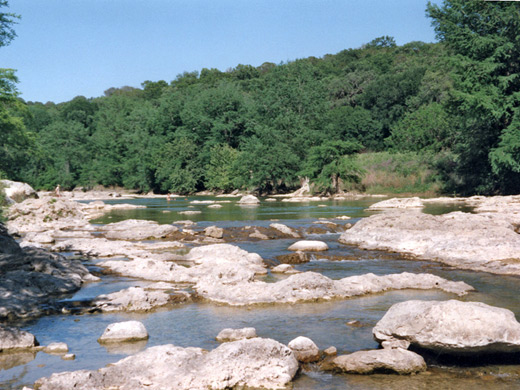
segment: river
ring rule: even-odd
[[[255,327],[259,337],[272,338],[286,344],[298,335],[310,337],[321,350],[334,345],[340,354],[379,347],[372,337],[372,328],[394,303],[412,299],[431,300],[456,299],[454,295],[438,291],[401,290],[345,300],[311,303],[268,305],[239,308],[200,302],[181,304],[172,309],[138,314],[123,313],[113,314],[51,315],[21,324],[21,328],[34,334],[42,346],[54,342],[65,342],[76,356],[74,361],[63,361],[60,357],[40,352],[36,354],[0,355],[0,389],[21,389],[24,385],[30,386],[39,378],[57,372],[85,369],[97,369],[147,347],[164,344],[173,344],[184,347],[192,346],[212,349],[219,346],[214,337],[224,328]],[[329,219],[337,223],[352,223],[371,214],[364,209],[380,199],[367,198],[351,201],[325,201],[305,203],[267,202],[264,198],[259,206],[240,207],[236,205],[236,198],[185,197],[175,198],[168,202],[162,198],[109,201],[105,203],[131,203],[145,205],[145,209],[130,210],[114,212],[92,222],[99,225],[131,218],[154,220],[164,224],[187,219],[197,222],[197,228],[216,225],[224,228],[242,226],[268,226],[273,220],[304,231],[320,218]],[[335,261],[324,259],[317,254],[311,262],[294,266],[297,270],[319,272],[333,279],[371,272],[379,275],[404,272],[427,272],[452,280],[463,280],[477,289],[460,300],[478,301],[512,310],[518,318],[520,311],[520,278],[500,276],[484,273],[452,269],[433,262],[408,260],[396,254],[374,251],[366,251],[337,243],[339,232],[308,236],[308,238],[326,241],[330,248],[326,256],[334,255],[343,260]],[[520,388],[520,364],[491,364],[484,366],[458,366],[429,360],[429,372],[413,376],[381,375],[366,376],[334,374],[311,368],[298,375],[293,382],[293,389],[303,390],[318,389],[486,389]],[[150,334],[149,341],[117,349],[103,347],[96,341],[108,324],[131,319],[142,321]],[[88,284],[75,294],[64,299],[71,301],[89,300],[101,294],[120,290],[132,286],[145,286],[150,282],[107,275],[100,282]],[[297,239],[281,239],[264,241],[245,241],[235,243],[246,250],[260,254],[265,259],[273,259],[277,255],[288,253],[287,247]],[[429,206],[423,211],[436,214],[457,210],[470,211],[459,206]],[[192,204],[192,200],[203,201],[230,200],[232,203],[222,203],[222,208],[209,208],[207,204]],[[93,270],[97,269],[96,260],[90,260],[85,263]],[[194,215],[179,214],[180,211],[202,211]],[[352,217],[349,221],[332,219],[344,215]],[[275,280],[284,276],[268,275],[267,280]],[[357,326],[347,325],[352,320],[358,321]]]

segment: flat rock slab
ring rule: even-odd
[[[54,374],[50,377],[38,380],[34,386],[40,390],[97,389],[110,388],[127,389],[144,389],[157,390],[161,389],[196,390],[240,388],[245,387],[275,389],[283,388],[292,380],[298,369],[298,363],[291,350],[286,346],[272,339],[253,338],[253,339],[225,343],[210,352],[197,348],[183,348],[171,345],[153,347],[96,371],[84,370]]]
[[[366,351],[359,351],[351,354],[338,356],[333,361],[334,368],[346,373],[357,374],[390,373],[401,374],[412,374],[425,371],[427,367],[423,358],[416,353],[399,348],[394,349],[386,349]]]
[[[325,242],[312,240],[301,240],[303,241],[298,241],[291,245],[288,249],[288,250],[295,251],[325,251],[329,249],[327,244]]]
[[[291,303],[320,300],[343,299],[373,293],[377,293],[397,289],[440,289],[447,292],[463,295],[472,290],[472,287],[463,282],[454,282],[429,274],[417,274],[407,273],[378,276],[371,274],[347,277],[339,280],[333,280],[316,272],[305,272],[289,276],[283,280],[273,283],[268,283],[252,279],[246,280],[235,279],[231,281],[218,278],[202,278],[195,286],[198,295],[209,300],[236,306],[272,303]]]
[[[101,336],[98,340],[99,343],[106,343],[139,341],[143,340],[147,340],[149,337],[148,333],[145,327],[141,322],[137,321],[124,321],[126,322],[121,322],[109,324]]]
[[[375,203],[369,206],[368,210],[375,210],[396,209],[419,209],[424,207],[423,201],[417,197],[411,198],[394,198]]]
[[[129,219],[120,222],[108,224],[100,227],[100,230],[106,232],[105,237],[110,239],[125,240],[142,240],[164,238],[176,232],[180,229],[176,226],[165,224],[161,225],[154,221]]]
[[[367,217],[361,220],[340,236],[339,243],[359,245],[362,249],[379,250],[386,250],[403,253],[419,258],[437,261],[459,268],[503,274],[520,274],[520,235],[515,232],[515,227],[503,216],[499,214],[473,214],[457,212],[436,216],[416,211],[393,211]]]
[[[130,288],[97,297],[94,301],[94,306],[105,312],[114,312],[123,311],[127,312],[132,311],[149,311],[159,307],[164,306],[170,303],[171,298],[170,294],[160,290],[146,290],[140,287],[130,287]]]
[[[513,312],[506,309],[491,306],[478,302],[463,302],[455,300],[443,301],[422,301],[412,300],[393,305],[373,329],[374,338],[380,342],[399,340],[405,340],[414,346],[440,353],[462,355],[470,355],[488,353],[497,353],[520,352],[520,324],[516,320]]]

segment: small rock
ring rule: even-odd
[[[255,231],[249,235],[250,238],[254,238],[262,240],[268,240],[269,238],[268,236],[262,233],[257,229],[255,229]]]
[[[309,256],[305,253],[301,251],[295,251],[297,252],[278,256],[275,258],[282,263],[287,264],[297,264],[306,263],[310,261],[310,260]]]
[[[117,342],[124,342],[144,340],[148,339],[148,333],[146,329],[142,323],[138,321],[127,321],[125,322],[113,323],[107,326],[102,336],[98,340],[99,343]]]
[[[333,363],[337,368],[346,373],[365,374],[393,372],[399,374],[411,374],[421,372],[426,370],[426,364],[423,358],[419,355],[413,352],[398,348],[396,349],[388,349],[364,351],[360,351],[347,355],[342,355],[334,359]]]
[[[256,196],[250,195],[245,195],[239,200],[238,204],[243,205],[252,205],[259,204],[260,202],[260,201]]]
[[[332,346],[324,350],[324,354],[327,356],[335,356],[337,355],[337,351],[336,347]]]
[[[280,264],[272,269],[271,272],[274,273],[292,274],[296,273],[300,273],[302,271],[295,270],[294,267],[289,264]]]
[[[227,342],[253,338],[257,336],[255,328],[250,327],[248,328],[236,329],[228,328],[224,329],[217,335],[216,340],[220,342]]]
[[[28,332],[20,330],[15,328],[5,327],[0,327],[0,352],[12,349],[23,349],[35,347],[38,343],[34,335]]]
[[[303,363],[314,362],[319,360],[319,350],[315,343],[310,339],[306,337],[300,336],[290,342],[289,342],[288,346],[295,354],[297,360]]]
[[[223,236],[224,231],[223,229],[216,226],[210,226],[204,229],[205,236],[218,239],[221,239]]]
[[[291,245],[288,249],[288,250],[297,251],[325,251],[329,249],[327,244],[325,242],[319,241],[306,240],[302,240],[295,243]]]
[[[68,347],[66,343],[60,342],[55,342],[57,343],[52,343],[47,346],[43,349],[44,352],[50,354],[59,354],[68,352]]]
[[[69,353],[68,354],[64,354],[61,358],[63,360],[75,360],[75,354]]]

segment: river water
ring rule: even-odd
[[[109,314],[51,315],[21,324],[21,328],[34,334],[43,346],[53,342],[65,342],[76,356],[76,360],[68,361],[42,352],[0,356],[0,389],[21,389],[24,385],[31,386],[36,379],[57,372],[85,369],[97,369],[147,347],[169,343],[184,347],[192,346],[212,349],[219,346],[214,337],[224,328],[254,327],[260,337],[269,337],[286,344],[295,337],[302,335],[311,338],[321,350],[334,345],[340,354],[379,347],[372,337],[372,328],[393,304],[411,299],[432,300],[456,299],[454,295],[438,291],[404,290],[328,302],[255,306],[242,308],[198,302],[178,305],[172,309],[136,314],[127,313]],[[113,200],[106,203],[131,203],[145,205],[146,209],[118,211],[92,222],[104,224],[131,218],[155,220],[165,224],[187,219],[197,222],[197,229],[212,225],[224,227],[250,226],[267,226],[274,220],[304,231],[320,218],[326,218],[338,223],[354,222],[371,214],[364,209],[379,199],[368,198],[352,201],[328,201],[305,203],[263,202],[258,206],[239,207],[235,198],[192,197],[172,199],[169,203],[164,199]],[[407,260],[399,255],[375,251],[366,251],[337,243],[339,234],[328,233],[306,237],[326,241],[330,248],[327,254],[337,256],[335,261],[320,258],[319,253],[311,262],[295,266],[298,270],[319,272],[333,279],[371,272],[379,275],[404,272],[429,272],[451,280],[463,280],[478,290],[460,299],[467,301],[478,301],[512,310],[518,318],[520,311],[520,278],[491,275],[486,273],[456,270],[432,262]],[[335,374],[321,372],[312,366],[296,377],[291,388],[300,390],[333,389],[491,389],[520,388],[520,362],[512,361],[477,366],[465,365],[461,366],[429,360],[429,372],[413,376],[381,375],[366,376]],[[131,319],[142,321],[150,334],[149,341],[120,348],[105,348],[96,341],[108,324]],[[103,276],[101,282],[88,284],[67,300],[74,301],[89,300],[101,294],[120,290],[132,286],[145,286],[150,282],[112,276]],[[287,249],[296,239],[236,242],[238,246],[249,251],[258,253],[265,259],[273,259],[278,255],[288,253]],[[438,214],[455,210],[470,211],[459,206],[427,206],[425,212]],[[220,209],[208,208],[208,204],[192,204],[192,200],[231,200]],[[349,222],[332,219],[342,215],[353,217]],[[202,211],[194,215],[179,214],[180,211]],[[361,326],[352,327],[346,324],[355,319]],[[97,261],[87,261],[87,265],[95,270]],[[266,279],[274,281],[284,276],[270,275]]]

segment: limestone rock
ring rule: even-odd
[[[306,263],[310,261],[310,259],[308,255],[304,252],[300,251],[295,251],[297,252],[293,253],[282,255],[277,256],[276,259],[282,263],[287,264],[297,264]]]
[[[149,338],[148,333],[145,327],[141,322],[137,321],[124,321],[126,322],[121,322],[109,324],[101,336],[98,340],[99,343],[128,342],[133,341],[147,340]]]
[[[318,361],[320,356],[319,350],[315,343],[310,339],[306,337],[300,336],[289,342],[288,346],[294,353],[297,360],[303,363],[306,363]]]
[[[6,196],[9,203],[14,202],[21,202],[29,198],[36,198],[38,197],[36,192],[29,184],[21,182],[17,182],[8,180],[0,180],[0,190],[2,189]]]
[[[109,294],[97,297],[94,301],[94,306],[105,312],[130,311],[149,311],[158,307],[164,306],[170,303],[170,295],[163,291],[159,290],[154,290],[150,291],[139,287],[130,287],[130,288]]]
[[[24,349],[31,348],[38,345],[38,343],[34,335],[28,332],[17,329],[18,328],[4,327],[0,326],[0,352],[16,349]]]
[[[301,237],[299,234],[289,227],[283,224],[278,223],[274,223],[269,225],[270,227],[275,229],[278,230],[284,234],[295,238],[299,238]]]
[[[217,239],[221,239],[223,236],[224,231],[223,229],[216,226],[210,226],[204,229],[205,236],[215,238]]]
[[[60,342],[57,342],[49,344],[42,350],[46,353],[53,354],[60,354],[68,352],[69,349],[66,343]]]
[[[312,240],[303,240],[295,243],[291,245],[288,249],[288,250],[297,251],[325,251],[329,249],[327,244],[325,242]]]
[[[260,201],[256,196],[252,195],[246,195],[242,197],[238,202],[239,205],[255,205],[260,204]]]
[[[337,351],[336,347],[332,346],[323,351],[326,356],[335,356],[337,355]]]
[[[364,249],[377,250],[387,250],[412,255],[419,258],[434,260],[459,268],[490,272],[501,274],[513,274],[520,275],[520,237],[515,231],[515,227],[503,215],[493,214],[475,214],[456,212],[437,216],[411,211],[395,211],[371,216],[361,220],[339,237],[340,243],[357,245]]]
[[[154,221],[129,219],[120,222],[108,224],[100,227],[100,231],[105,231],[105,237],[109,239],[124,240],[144,240],[162,238],[166,237],[180,230],[175,226],[166,224],[160,225]]]
[[[463,302],[455,300],[443,301],[422,301],[412,300],[393,305],[373,329],[374,336],[377,341],[382,342],[396,340],[406,340],[412,345],[440,353],[465,355],[474,354],[515,352],[520,352],[520,325],[512,312],[506,309],[491,306],[478,302]]]
[[[360,374],[385,373],[390,372],[398,374],[413,374],[426,370],[426,364],[423,358],[419,355],[413,352],[398,348],[396,349],[387,349],[355,352],[351,354],[338,356],[333,361],[335,368],[347,373]]]
[[[257,337],[255,328],[250,327],[248,328],[236,329],[228,328],[224,329],[217,335],[216,340],[220,342],[227,342],[253,338]]]
[[[374,210],[395,209],[419,209],[423,207],[423,203],[421,199],[417,197],[411,198],[394,198],[386,200],[373,204],[369,206],[368,210]]]
[[[201,278],[194,287],[199,296],[212,301],[237,306],[256,304],[277,303],[291,303],[339,298],[343,299],[373,293],[379,293],[394,289],[439,289],[460,295],[464,295],[473,288],[463,282],[454,282],[429,274],[417,274],[407,273],[378,276],[371,274],[347,277],[339,280],[333,280],[316,272],[303,272],[274,283],[269,283],[252,279],[241,279]]]
[[[274,273],[291,274],[300,273],[301,271],[296,270],[289,264],[280,264],[272,269],[271,272]]]
[[[144,351],[121,360],[97,371],[79,371],[54,374],[50,377],[38,380],[35,385],[39,390],[67,390],[72,388],[91,389],[113,388],[130,389],[138,389],[145,388],[153,390],[165,389],[188,390],[224,389],[250,387],[254,388],[281,389],[290,382],[298,370],[298,363],[290,349],[276,341],[270,339],[255,338],[225,343],[208,353],[199,348],[183,348],[170,345],[166,345],[149,348]]]

